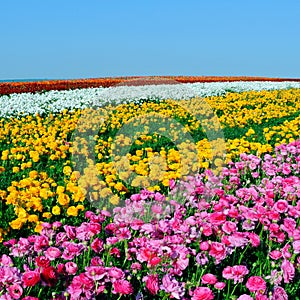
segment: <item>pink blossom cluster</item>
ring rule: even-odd
[[[228,299],[233,296],[240,300],[251,299],[265,300],[287,299],[298,294],[300,290],[300,199],[300,141],[277,147],[273,156],[267,154],[261,158],[251,155],[241,154],[239,161],[228,164],[219,177],[208,171],[173,185],[169,196],[144,190],[126,200],[126,205],[115,209],[112,215],[107,211],[86,212],[86,221],[79,226],[64,225],[60,222],[44,223],[42,233],[5,242],[8,252],[0,257],[0,299],[100,299],[106,295],[111,299],[125,298],[132,299],[161,299],[165,298],[201,300],[210,299]],[[43,288],[50,292],[48,296],[40,295]]]

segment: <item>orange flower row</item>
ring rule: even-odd
[[[222,76],[152,76],[148,77],[138,76],[134,76],[130,77],[100,78],[65,80],[50,80],[31,82],[6,82],[0,83],[0,95],[6,94],[30,92],[56,90],[65,90],[82,88],[108,87],[118,85],[135,85],[158,84],[185,83],[208,82],[242,81],[271,81],[275,82],[286,81],[300,81],[300,79],[282,78],[253,77],[239,76],[228,76],[230,77]]]

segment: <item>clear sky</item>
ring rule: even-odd
[[[80,78],[143,75],[210,75],[227,76],[232,75],[286,77],[300,78],[300,0],[251,0],[187,0],[183,1],[169,0],[104,0],[2,0],[0,4],[0,79],[28,79],[32,78],[47,79]]]

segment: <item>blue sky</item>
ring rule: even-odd
[[[209,75],[228,76],[238,75],[300,78],[300,0],[263,0],[213,0],[209,1],[193,0],[180,1],[172,0],[143,0],[136,1],[114,0],[110,1],[94,0],[79,1],[75,0],[25,0],[1,0],[0,13],[1,42],[0,47],[0,79],[27,79],[31,78],[50,79],[79,78],[143,75]]]

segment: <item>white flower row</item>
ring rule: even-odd
[[[202,83],[171,84],[136,86],[120,86],[105,88],[94,88],[58,91],[52,91],[41,93],[26,93],[6,95],[0,96],[0,117],[10,117],[19,116],[37,113],[41,115],[49,113],[58,113],[66,109],[72,110],[77,109],[82,109],[88,107],[102,107],[109,104],[116,104],[132,102],[137,102],[147,99],[152,100],[175,99],[188,99],[196,96],[203,97],[223,95],[229,92],[240,92],[253,90],[257,91],[264,90],[272,90],[294,88],[300,88],[300,82],[259,82],[261,81],[245,82],[240,81],[236,82],[224,82]]]

